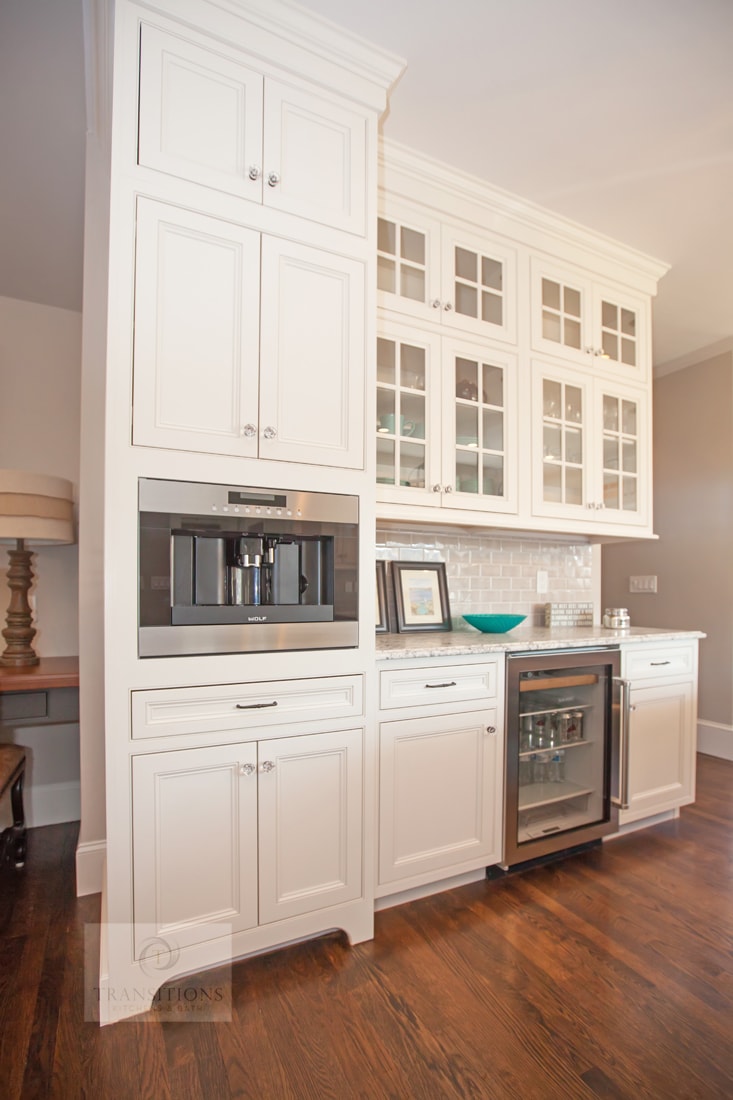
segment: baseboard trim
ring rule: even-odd
[[[101,892],[103,887],[104,867],[106,852],[106,840],[82,843],[77,846],[76,855],[76,896],[78,897]]]
[[[81,815],[80,798],[80,781],[26,786],[24,792],[24,804],[27,826],[31,828],[75,821],[79,820]]]
[[[723,759],[733,761],[733,728],[722,724],[706,721],[699,721],[697,726],[698,736],[697,750],[702,753]]]

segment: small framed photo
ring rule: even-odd
[[[399,632],[444,631],[452,630],[445,567],[445,563],[392,562],[391,566],[396,608],[397,628]]]
[[[386,579],[387,573],[385,561],[378,560],[376,563],[376,633],[382,633],[389,632],[387,593],[387,584]]]

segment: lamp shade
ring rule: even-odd
[[[26,540],[33,544],[74,543],[73,512],[73,487],[70,481],[58,477],[10,469],[0,469],[0,541]]]

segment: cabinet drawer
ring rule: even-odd
[[[696,643],[671,644],[666,645],[630,647],[623,650],[622,664],[625,677],[633,681],[664,677],[694,676],[695,670],[695,659]]]
[[[300,722],[359,716],[363,713],[363,676],[355,675],[333,677],[187,688],[132,692],[132,738],[144,738],[232,729],[263,727]]]
[[[380,674],[380,705],[382,710],[431,705],[453,702],[494,699],[497,694],[497,666],[495,662],[471,665],[452,665],[382,670]]]

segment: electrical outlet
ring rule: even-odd
[[[546,594],[548,591],[548,573],[544,570],[538,570],[536,580],[536,590],[538,595]]]
[[[657,593],[657,575],[647,575],[645,576],[630,576],[629,581],[629,593]]]

